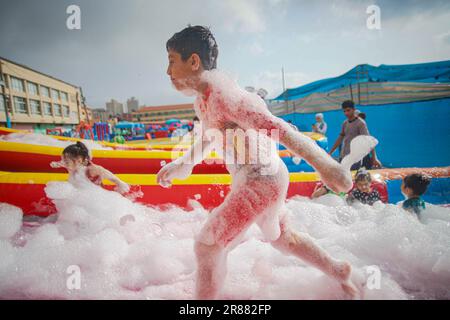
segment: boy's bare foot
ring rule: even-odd
[[[359,298],[359,292],[358,290],[353,283],[349,280],[348,280],[345,282],[341,283],[341,286],[344,292],[353,300]]]
[[[340,281],[342,289],[351,299],[355,299],[362,298],[360,290],[356,287],[351,278],[352,272],[352,268],[349,263],[344,261],[336,262],[336,265],[333,271],[336,279]]]

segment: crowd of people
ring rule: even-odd
[[[377,156],[375,147],[371,152],[360,161],[352,165],[351,170],[357,170],[354,181],[354,188],[348,193],[342,193],[336,194],[325,185],[321,183],[317,184],[315,189],[311,196],[312,199],[318,198],[327,194],[334,194],[344,198],[349,205],[359,202],[363,204],[372,205],[381,200],[380,194],[373,186],[371,174],[367,170],[379,168],[383,167]],[[355,137],[362,135],[370,135],[366,121],[366,114],[356,109],[353,101],[347,100],[342,103],[342,110],[347,119],[343,122],[340,134],[328,153],[331,155],[339,148],[338,162],[341,162],[344,157],[349,154],[351,142]],[[402,204],[403,209],[414,214],[419,218],[426,205],[422,198],[426,191],[431,181],[426,175],[418,174],[412,174],[405,177],[402,182],[401,191],[406,199]],[[327,134],[328,125],[325,121],[322,112],[315,115],[316,122],[312,126],[312,131],[323,135]]]

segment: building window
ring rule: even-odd
[[[5,100],[3,95],[0,95],[0,111],[3,111],[4,112],[6,107]]]
[[[24,92],[24,88],[23,81],[20,79],[13,77],[11,77],[11,85],[13,90],[20,92]]]
[[[68,117],[70,116],[69,107],[67,106],[63,106],[63,113],[64,117]]]
[[[67,103],[68,101],[68,94],[64,92],[61,92],[61,99],[62,101]]]
[[[14,103],[15,111],[16,113],[27,114],[27,108],[26,101],[24,98],[20,97],[14,97]]]
[[[28,82],[28,93],[31,95],[35,95],[35,96],[39,95],[38,88],[37,84],[36,84],[32,82]]]
[[[62,114],[61,105],[57,104],[54,104],[53,107],[54,111],[54,115],[57,116],[62,116]]]
[[[44,114],[47,115],[52,116],[52,107],[50,103],[46,102],[42,103],[44,104]]]
[[[59,101],[59,92],[57,90],[53,89],[51,89],[52,99],[57,101],[58,99]]]
[[[41,108],[40,101],[36,100],[30,100],[30,106],[32,115],[33,114],[41,114]]]
[[[50,98],[50,95],[49,88],[44,86],[41,86],[40,89],[42,96],[49,98]]]

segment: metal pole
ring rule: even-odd
[[[0,59],[0,83],[2,90],[2,94],[5,104],[5,108],[6,124],[7,128],[11,128],[11,121],[9,115],[9,111],[8,111],[11,102],[9,98],[7,100],[6,97],[6,89],[5,91],[6,78],[3,73],[2,62]]]
[[[286,114],[289,114],[289,106],[287,90],[286,88],[285,77],[284,67],[282,67],[282,82],[284,97],[284,99],[286,107]]]

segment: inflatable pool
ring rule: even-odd
[[[118,177],[132,186],[130,195],[141,193],[142,197],[137,197],[135,201],[152,206],[166,206],[175,205],[189,210],[190,200],[195,200],[208,210],[221,204],[229,190],[231,179],[229,174],[195,174],[185,180],[175,180],[171,188],[163,188],[156,183],[156,174],[119,174]],[[53,181],[66,181],[69,176],[65,173],[19,172],[0,172],[0,201],[14,205],[22,209],[24,214],[46,216],[55,212],[54,204],[47,197],[44,190],[47,183]],[[438,198],[441,204],[450,203],[450,167],[442,168],[418,168],[373,170],[371,173],[374,179],[373,185],[379,192],[384,202],[395,203],[401,200],[399,196],[400,190],[399,184],[404,176],[413,173],[421,172],[432,177],[432,184],[424,199],[429,202],[434,198]],[[290,183],[288,191],[288,198],[299,196],[310,197],[319,180],[319,176],[315,173],[290,173]],[[110,189],[114,188],[109,182],[105,181],[105,188]]]
[[[178,144],[178,139],[171,144],[166,143],[159,145],[133,145],[129,146],[104,142],[99,144],[112,150],[92,150],[94,162],[117,174],[123,173],[138,174],[136,173],[156,174],[163,165],[182,155],[183,151],[190,147],[187,141]],[[27,143],[0,140],[0,170],[5,171],[18,172],[65,172],[61,169],[56,171],[52,171],[49,167],[50,162],[59,160],[63,150],[62,147],[38,145]],[[194,173],[200,174],[219,173],[217,174],[227,173],[222,161],[213,152],[209,158],[194,168]],[[303,161],[298,162],[288,150],[279,150],[279,154],[283,161],[291,172],[312,172],[313,168]],[[324,138],[320,135],[312,133],[305,133],[320,144],[323,144]],[[0,128],[0,135],[5,135],[18,132],[13,130],[4,128]],[[51,137],[65,141],[77,141],[81,139],[53,136]]]
[[[229,174],[195,174],[184,180],[175,180],[171,188],[163,188],[156,183],[156,174],[119,174],[118,177],[132,186],[129,194],[141,193],[142,197],[137,197],[136,201],[147,205],[158,206],[176,205],[189,210],[190,200],[195,200],[207,209],[215,208],[222,203],[230,188],[231,178]],[[25,215],[33,215],[46,216],[55,212],[53,203],[47,198],[44,190],[47,183],[53,181],[67,181],[68,174],[56,173],[22,172],[0,172],[0,202],[5,202],[16,206],[22,209]],[[291,173],[288,194],[288,198],[295,196],[310,196],[319,181],[317,173]],[[381,182],[375,182],[374,186],[380,193],[384,201],[388,200],[386,185]],[[106,189],[112,189],[113,185],[105,180]]]

